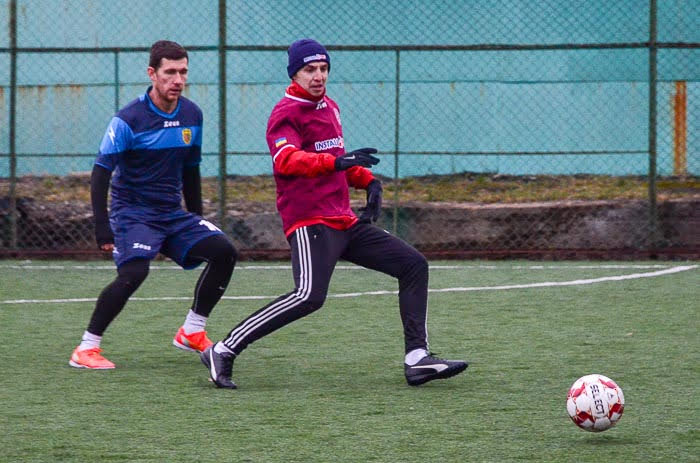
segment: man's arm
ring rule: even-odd
[[[377,151],[373,148],[362,148],[342,155],[337,157],[329,153],[322,153],[308,152],[296,149],[293,145],[277,153],[273,158],[273,162],[278,171],[284,175],[310,177],[314,177],[327,174],[331,172],[347,170],[358,166],[369,167],[378,163],[379,159],[371,155]]]
[[[107,198],[112,172],[102,166],[95,164],[92,171],[91,178],[91,201],[95,226],[95,236],[98,247],[103,250],[108,251],[113,250],[114,237],[110,226],[107,208]]]
[[[375,178],[370,169],[363,167],[359,166],[355,166],[350,168],[345,171],[347,180],[349,186],[359,189],[366,189],[370,182],[375,179]]]
[[[282,175],[308,177],[315,177],[327,174],[334,171],[335,156],[328,153],[316,153],[300,150],[293,146],[290,146],[285,149],[277,153],[273,158],[273,163],[277,171]]]
[[[201,216],[203,215],[203,208],[201,192],[201,177],[199,165],[194,165],[196,166],[184,167],[183,172],[183,194],[186,207],[188,211]]]

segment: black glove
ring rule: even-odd
[[[381,210],[383,189],[379,180],[373,179],[368,185],[366,189],[367,195],[367,202],[366,207],[362,208],[362,213],[359,218],[360,222],[367,223],[371,223],[376,222],[379,217]]]
[[[114,244],[114,237],[109,222],[104,222],[100,221],[95,223],[95,235],[98,248],[105,244]]]
[[[379,163],[379,159],[371,155],[378,152],[373,148],[362,148],[342,155],[335,159],[335,171],[342,171],[355,166],[370,167]]]

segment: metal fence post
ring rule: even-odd
[[[395,52],[396,57],[395,72],[395,122],[394,145],[394,159],[395,163],[394,170],[394,200],[393,223],[393,233],[398,236],[398,221],[399,199],[400,180],[399,179],[399,159],[400,123],[399,125],[400,109],[400,51],[398,48]]]
[[[226,118],[227,112],[226,93],[226,0],[219,0],[219,42],[218,46],[219,68],[219,157],[218,188],[219,194],[218,219],[220,226],[225,227],[226,195],[227,153],[227,140],[226,136],[227,122]]]
[[[16,150],[16,102],[17,84],[16,80],[17,74],[17,6],[16,0],[11,0],[9,4],[9,28],[10,50],[10,82],[9,125],[10,183],[9,200],[10,249],[17,249],[18,243],[17,215],[16,178],[17,163]]]
[[[688,145],[687,106],[687,82],[684,80],[677,80],[674,85],[675,91],[672,97],[673,119],[673,135],[672,139],[673,149],[673,175],[678,177],[685,178],[688,174],[687,143]]]
[[[658,243],[658,233],[656,177],[657,171],[657,156],[656,141],[657,129],[656,125],[657,113],[656,91],[657,77],[657,21],[656,0],[650,0],[649,25],[649,126],[649,138],[648,142],[649,156],[648,186],[649,204],[649,237],[648,241],[649,251],[653,253]]]
[[[119,51],[115,49],[114,54],[114,77],[115,81],[114,102],[114,108],[115,115],[119,111],[120,105],[119,106],[120,93],[119,62]]]

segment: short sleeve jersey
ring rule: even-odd
[[[274,108],[269,118],[266,137],[274,165],[274,156],[282,150],[290,145],[307,152],[329,153],[338,156],[345,153],[340,113],[337,104],[327,96],[319,101],[312,101],[294,96],[287,92]],[[327,218],[356,217],[350,206],[348,182],[344,171],[332,172],[314,177],[290,176],[282,175],[273,167],[277,190],[277,207],[282,219],[284,231],[289,230],[294,224],[318,218]]]
[[[150,86],[146,93],[125,106],[112,118],[101,143],[96,163],[113,173],[111,183],[111,212],[147,217],[160,216],[181,208],[183,167],[198,165],[201,161],[202,127],[202,111],[193,101],[181,96],[173,113],[166,113],[157,108],[148,96]]]

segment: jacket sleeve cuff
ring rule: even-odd
[[[322,159],[321,163],[328,173],[335,171],[335,162],[336,158],[334,155],[327,153],[319,153],[322,157]]]

